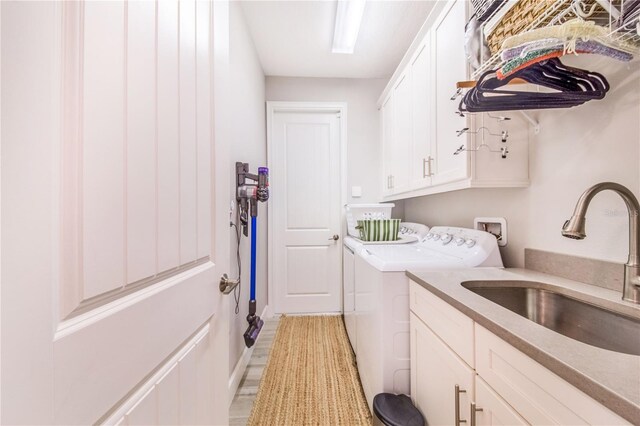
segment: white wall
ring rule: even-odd
[[[624,202],[614,193],[601,193],[595,197],[587,214],[587,238],[581,242],[561,237],[560,231],[564,221],[570,217],[581,193],[590,186],[601,181],[614,181],[625,185],[638,196],[640,192],[640,64],[637,60],[629,65],[588,55],[573,59],[570,63],[605,74],[612,88],[603,100],[590,102],[580,107],[536,112],[542,128],[539,135],[531,134],[530,161],[531,187],[524,189],[474,189],[416,198],[405,201],[405,219],[435,225],[472,226],[474,216],[502,216],[507,219],[509,231],[509,244],[502,251],[506,266],[524,266],[524,247],[620,262],[626,262],[628,251],[628,217]]]
[[[229,203],[235,199],[235,161],[249,162],[251,173],[257,173],[257,167],[266,165],[265,82],[264,74],[246,24],[241,5],[237,2],[230,2],[230,65],[228,114],[230,133],[231,186],[229,196]],[[250,273],[250,238],[241,237],[241,246],[242,278],[239,307],[239,313],[235,315],[235,301],[231,300],[230,315],[230,352],[229,363],[231,373],[240,358],[245,347],[243,335],[248,325],[246,319],[248,312]],[[258,258],[256,295],[257,301],[257,315],[261,314],[267,302],[267,204],[260,203],[258,219]],[[237,278],[236,239],[232,233],[231,244],[231,260],[228,272],[230,277]]]
[[[379,154],[380,148],[378,112],[376,102],[387,81],[383,79],[350,79],[277,77],[267,76],[266,81],[266,100],[271,101],[333,101],[348,102],[348,121],[347,172],[348,202],[364,203],[378,201],[380,192],[380,158]],[[362,186],[362,198],[351,198],[351,186]]]

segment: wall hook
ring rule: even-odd
[[[503,146],[499,149],[492,149],[488,144],[484,143],[473,149],[469,149],[462,145],[452,154],[457,155],[465,151],[472,152],[476,152],[482,150],[480,149],[485,149],[489,151],[489,152],[500,153],[502,159],[506,159],[509,152],[507,146]]]
[[[489,128],[488,128],[484,126],[479,128],[475,131],[471,132],[469,128],[467,127],[457,131],[456,133],[458,137],[465,133],[476,134],[482,133],[485,132],[492,136],[496,136],[500,137],[502,142],[506,142],[508,138],[509,135],[507,130],[500,131],[502,132],[500,133],[495,133],[491,132]]]
[[[511,120],[511,118],[506,116],[501,116],[499,115],[495,116],[488,113],[484,113],[490,118],[494,119],[498,121],[507,121]],[[468,112],[464,113],[461,111],[457,110],[453,112],[461,117],[472,116],[473,116],[477,113],[472,113]]]

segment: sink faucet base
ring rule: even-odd
[[[640,304],[640,266],[633,266],[625,265],[625,272],[623,292],[623,300]]]

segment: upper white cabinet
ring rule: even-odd
[[[402,192],[409,189],[409,180],[410,176],[409,171],[406,165],[410,159],[412,137],[411,130],[411,76],[408,71],[400,78],[393,91],[393,97],[394,107],[392,116],[394,123],[393,129],[394,135],[394,141],[389,150],[392,163],[391,170],[391,186],[393,191]]]
[[[396,82],[391,94],[381,108],[382,122],[382,132],[384,141],[383,154],[385,158],[384,169],[383,195],[388,195],[409,190],[410,176],[406,163],[410,160],[412,136],[411,131],[411,113],[412,109],[411,100],[411,75],[407,72]]]
[[[428,33],[418,48],[410,63],[411,85],[411,120],[412,132],[410,160],[411,164],[408,168],[411,175],[410,188],[430,186],[433,173],[435,149],[433,130],[433,122],[434,100],[431,95],[434,89],[433,87],[431,54],[432,50],[431,41],[431,35]]]
[[[434,124],[436,147],[435,162],[431,184],[435,185],[463,179],[467,177],[467,167],[468,155],[464,153],[453,155],[458,146],[463,143],[457,135],[457,131],[466,126],[466,120],[455,113],[457,106],[457,101],[452,101],[451,97],[455,93],[456,83],[467,79],[467,65],[464,50],[464,26],[466,21],[465,1],[455,1],[445,9],[432,28],[431,35],[433,39],[433,52],[432,59],[435,65],[434,82],[432,95],[435,99],[435,117]]]
[[[461,97],[452,98],[456,91],[456,82],[467,80],[468,72],[464,49],[464,29],[467,19],[467,2],[463,0],[451,0],[437,3],[388,84],[379,101],[381,119],[382,157],[382,194],[385,200],[406,198],[472,187],[515,187],[528,185],[528,125],[515,114],[510,115],[511,121],[499,121],[484,114],[462,117],[456,113]],[[504,146],[509,152],[506,158],[502,158],[498,150]],[[498,135],[505,131],[510,135],[504,144]],[[454,156],[460,145],[466,149]],[[463,128],[469,128],[468,133],[458,134]]]
[[[380,108],[381,137],[383,142],[382,147],[382,157],[385,159],[382,164],[383,177],[382,188],[382,195],[386,197],[393,194],[391,179],[392,181],[393,158],[391,157],[393,149],[395,145],[394,141],[393,126],[393,109],[394,103],[392,97],[389,95]]]

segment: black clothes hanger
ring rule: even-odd
[[[466,93],[459,106],[460,112],[483,112],[513,110],[567,108],[579,105],[593,99],[602,99],[610,87],[605,77],[600,74],[564,65],[558,58],[552,58],[529,66],[512,74],[501,80],[497,78],[495,70],[484,73],[473,88]],[[535,92],[500,89],[517,77],[529,83],[552,90],[552,92]]]

